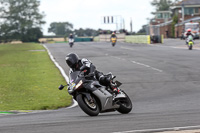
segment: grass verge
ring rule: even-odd
[[[61,75],[59,71],[54,64],[50,59],[47,52],[44,47],[38,44],[32,43],[30,44],[0,44],[0,111],[19,110],[37,110],[52,109],[56,109],[60,107],[65,107],[71,105],[71,98],[68,94],[66,90],[60,91],[57,89],[60,84],[66,84],[65,80]]]

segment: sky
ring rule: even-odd
[[[40,0],[40,12],[44,12],[46,16],[45,16],[44,20],[46,21],[46,24],[42,26],[44,35],[52,35],[52,33],[48,33],[48,27],[49,29],[51,23],[54,22],[68,22],[73,24],[74,29],[84,28],[82,29],[91,28],[97,30],[100,28],[103,29],[111,30],[115,30],[120,28],[124,28],[129,31],[130,31],[130,21],[132,20],[133,31],[136,32],[141,29],[143,24],[144,25],[148,23],[147,17],[148,18],[153,18],[153,14],[152,16],[151,12],[155,11],[155,8],[149,3],[153,0]],[[115,20],[116,20],[118,24],[105,24],[103,20],[104,16],[113,16]]]

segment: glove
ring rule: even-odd
[[[94,77],[94,73],[88,73],[90,74],[86,75],[86,77]]]
[[[112,80],[112,77],[111,76],[107,76],[105,82],[107,83],[105,84],[109,84]]]

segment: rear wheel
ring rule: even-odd
[[[116,103],[120,105],[120,107],[116,110],[119,112],[123,114],[125,114],[129,113],[132,109],[132,103],[128,95],[124,92],[123,92],[126,96],[126,98],[123,98],[119,99],[118,103]]]
[[[77,99],[77,101],[80,107],[84,112],[90,116],[96,116],[98,115],[100,111],[99,106],[95,98],[95,96],[94,98],[91,94],[91,99],[93,100],[89,101],[88,99],[85,95],[81,94],[79,94],[76,99]]]

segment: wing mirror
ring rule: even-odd
[[[64,86],[61,84],[58,89],[61,90],[65,87],[66,86]]]

